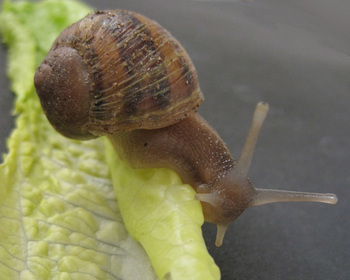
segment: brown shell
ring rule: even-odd
[[[120,10],[101,11],[91,14],[64,30],[56,40],[51,51],[66,47],[75,48],[87,66],[91,101],[88,121],[84,125],[87,130],[94,135],[111,134],[120,131],[127,131],[140,128],[151,129],[165,127],[175,123],[186,117],[190,113],[196,110],[203,100],[203,96],[200,90],[195,69],[188,55],[181,45],[162,27],[155,22],[143,16],[132,12]]]

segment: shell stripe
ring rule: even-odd
[[[153,38],[145,24],[132,14],[123,12],[116,14],[116,20],[124,23],[122,29],[124,41],[120,42],[121,35],[119,30],[109,28],[111,35],[115,37],[118,48],[120,62],[124,67],[124,72],[127,77],[123,87],[124,95],[124,105],[122,110],[127,116],[136,115],[141,115],[153,108],[160,109],[165,109],[169,104],[170,94],[170,89],[166,68],[157,58],[161,56],[158,45],[157,38]]]

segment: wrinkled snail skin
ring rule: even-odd
[[[213,193],[222,195],[221,201],[225,201],[226,205],[213,205],[206,202],[202,202],[203,210],[206,221],[217,223],[221,222],[230,223],[236,216],[238,217],[249,204],[249,197],[245,193],[241,193],[241,188],[235,189],[231,188],[231,183],[228,179],[228,175],[234,167],[234,161],[227,147],[217,134],[199,114],[192,114],[187,118],[180,122],[167,127],[155,130],[136,130],[118,133],[109,137],[119,155],[124,160],[130,163],[133,168],[145,168],[164,167],[169,168],[177,172],[180,176],[183,182],[189,184],[195,189],[197,193]],[[241,201],[242,206],[237,208],[229,202]],[[249,180],[246,184],[250,186]]]
[[[65,136],[76,139],[85,140],[103,135],[107,135],[119,155],[134,168],[165,167],[175,170],[184,182],[191,185],[197,193],[196,198],[201,201],[205,220],[218,225],[218,231],[216,245],[221,246],[227,226],[233,221],[248,207],[279,201],[313,201],[329,203],[336,203],[337,197],[332,194],[305,193],[255,189],[247,178],[248,173],[257,139],[268,110],[268,104],[258,103],[248,135],[239,159],[236,163],[225,144],[211,126],[197,113],[197,109],[204,99],[199,86],[196,71],[189,56],[179,43],[163,28],[155,22],[135,13],[121,10],[99,11],[91,14],[64,30],[56,40],[47,56],[37,70],[34,81],[43,109],[48,119],[55,129]]]

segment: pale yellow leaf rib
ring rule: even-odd
[[[194,199],[195,192],[190,186],[182,184],[181,180],[175,172],[165,169],[140,170],[133,169],[127,164],[118,159],[113,150],[113,146],[106,141],[106,154],[121,212],[126,226],[130,234],[144,246],[156,271],[159,279],[199,280],[210,279],[220,279],[220,271],[208,253],[202,235],[201,227],[204,219],[199,201]]]

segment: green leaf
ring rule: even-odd
[[[135,170],[119,160],[110,144],[102,139],[83,142],[75,141],[63,137],[53,130],[44,116],[33,85],[33,77],[37,66],[43,59],[53,41],[64,28],[86,15],[91,9],[79,2],[68,0],[50,0],[38,2],[17,2],[5,1],[0,16],[0,30],[9,52],[9,74],[13,91],[16,95],[16,127],[8,141],[9,152],[0,168],[0,279],[156,279],[150,260],[159,279],[220,279],[220,272],[207,251],[202,237],[201,228],[203,217],[200,203],[194,199],[194,191],[190,186],[182,184],[178,176],[172,171],[163,169]],[[128,234],[127,229],[134,238],[142,243],[143,247]]]

